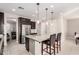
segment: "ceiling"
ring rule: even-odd
[[[28,18],[35,18],[36,14],[36,12],[37,8],[36,3],[0,3],[0,11],[4,11],[10,13],[16,14],[17,15],[24,16]],[[55,19],[59,17],[60,13],[64,13],[69,10],[79,7],[79,3],[40,3],[40,8],[39,6],[40,10],[39,9],[40,13],[41,16],[40,17],[42,20],[45,16],[45,8],[48,8],[48,17],[50,17],[51,13],[50,13],[53,9],[54,14],[53,12],[53,18],[55,18]],[[17,8],[20,6],[24,8],[24,10],[21,10]],[[55,7],[52,8],[49,6],[53,5]],[[12,11],[12,9],[16,9],[16,11]],[[33,17],[33,15],[34,15],[34,16]]]
[[[8,20],[7,23],[12,24],[16,24],[16,21]]]

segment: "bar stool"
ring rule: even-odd
[[[55,41],[56,43],[54,44],[58,47],[56,47],[57,49],[57,54],[59,49],[61,52],[61,33],[59,33],[58,32],[57,37]]]
[[[42,54],[43,56],[43,51],[44,51],[51,55],[52,53],[52,49],[55,56],[55,44],[56,34],[52,34],[54,35],[50,35],[50,39],[46,40],[42,42]],[[43,44],[46,44],[47,47],[45,48],[44,49]],[[45,51],[48,50],[50,51]]]
[[[77,41],[79,41],[79,35],[76,31],[74,34],[75,34],[75,40],[77,46]]]

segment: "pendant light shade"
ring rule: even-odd
[[[40,3],[37,3],[38,6]]]

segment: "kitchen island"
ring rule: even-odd
[[[27,35],[25,36],[26,40],[25,38],[25,44],[26,50],[30,52],[31,54],[36,55],[41,55],[41,49],[42,45],[41,47],[42,41],[46,40],[51,36],[49,35]]]
[[[3,46],[4,48],[3,44],[4,46],[3,40],[3,36],[4,35],[0,34],[0,55],[4,54],[3,53]]]

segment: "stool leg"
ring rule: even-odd
[[[61,41],[59,41],[59,49],[61,52]]]
[[[48,45],[46,45],[47,53],[48,51]]]
[[[41,49],[41,53],[43,56],[43,43],[42,41]]]
[[[51,46],[49,46],[50,54],[51,56]]]
[[[58,52],[58,40],[57,42],[57,54]]]
[[[55,54],[55,43],[54,45],[54,56]]]

